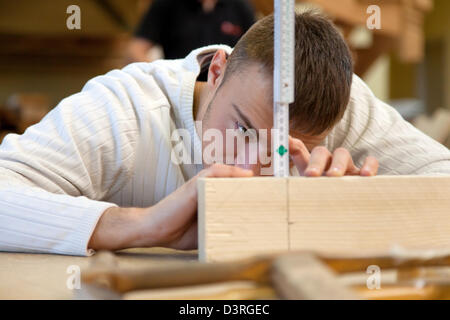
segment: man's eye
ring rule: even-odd
[[[236,126],[238,130],[242,133],[246,133],[248,129],[240,124],[239,122],[236,122]]]

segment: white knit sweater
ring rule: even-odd
[[[200,140],[195,130],[192,108],[195,82],[200,70],[198,55],[221,48],[231,53],[231,48],[224,46],[211,46],[196,50],[184,59],[131,64],[121,70],[115,70],[87,82],[82,91],[63,100],[39,123],[29,128],[21,135],[9,134],[0,146],[0,251],[39,252],[82,255],[93,253],[86,246],[101,214],[110,206],[151,206],[172,192],[201,170],[201,165],[178,165],[171,161],[171,133],[178,128],[187,128],[193,140],[192,152],[198,156],[201,152]],[[408,123],[392,108],[378,100],[359,78],[355,76],[348,108],[343,119],[322,143],[331,150],[341,146],[350,150],[357,164],[361,165],[366,156],[373,155],[380,161],[380,174],[450,174],[450,154],[449,150],[417,130]]]

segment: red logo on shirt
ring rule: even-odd
[[[242,35],[242,29],[241,27],[230,22],[228,21],[226,21],[221,24],[221,30],[224,34],[238,37]]]

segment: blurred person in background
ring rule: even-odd
[[[233,47],[239,39],[250,27],[255,21],[253,7],[245,0],[155,0],[143,18],[135,33],[134,37],[130,42],[128,54],[128,62],[150,61],[149,52],[154,45],[161,45],[165,59],[174,59],[183,58],[194,49],[211,44],[223,44]]]

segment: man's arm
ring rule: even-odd
[[[371,91],[360,78],[354,76],[352,87],[350,102],[343,119],[338,123],[326,139],[326,147],[331,150],[341,147],[349,150],[357,166],[361,166],[367,156],[374,156],[379,162],[379,174],[406,175],[450,174],[450,152],[447,148],[420,131],[404,120],[396,110],[375,97]]]
[[[167,197],[148,208],[120,208],[112,203],[101,201],[120,190],[129,180],[133,173],[141,138],[148,144],[165,134],[154,132],[161,124],[161,119],[150,119],[153,114],[151,110],[158,107],[163,100],[163,93],[144,97],[140,84],[135,80],[146,75],[137,68],[130,67],[128,72],[116,70],[88,82],[81,92],[64,100],[39,123],[27,129],[23,135],[8,135],[0,147],[0,251],[39,252],[78,255],[92,254],[92,249],[109,249],[113,250],[141,246],[163,246],[182,249],[195,248],[197,241],[196,215],[197,201],[196,179],[200,176],[217,177],[242,177],[251,176],[252,172],[227,166],[216,165],[204,170]],[[147,157],[147,166],[158,169],[153,157]],[[138,72],[129,82],[132,72]],[[158,100],[153,107],[151,98]],[[152,82],[150,75],[146,82]]]
[[[121,81],[123,71],[114,71],[104,76],[93,79],[87,83],[82,92],[65,99],[39,123],[27,129],[23,135],[13,134],[6,136],[0,148],[0,250],[17,251],[47,252],[80,255],[88,255],[87,246],[90,237],[103,212],[116,204],[100,201],[126,184],[132,172],[140,133],[137,106],[131,103],[129,92]],[[135,83],[129,82],[128,88]]]
[[[127,52],[127,65],[128,63],[137,62],[150,62],[149,56],[149,52],[153,46],[153,43],[147,39],[143,38],[133,37],[135,38],[131,39],[128,45]]]
[[[251,177],[254,172],[236,167],[219,164],[215,164],[202,171],[174,192],[153,206],[146,208],[111,208],[105,211],[98,223],[89,242],[89,248],[97,250],[103,249],[114,250],[135,247],[166,247],[185,250],[197,248],[197,178],[202,177]]]

